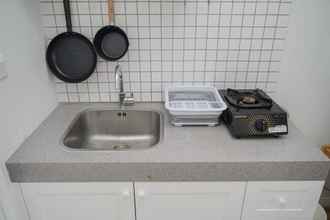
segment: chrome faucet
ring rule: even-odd
[[[115,78],[116,84],[115,82],[116,89],[119,89],[119,102],[120,106],[127,105],[134,105],[134,97],[132,92],[128,93],[125,93],[124,90],[123,76],[121,68],[119,64],[117,64],[115,68]]]

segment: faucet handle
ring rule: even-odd
[[[126,93],[124,98],[123,103],[125,105],[134,105],[135,103],[134,96],[133,92],[129,92],[131,93]]]

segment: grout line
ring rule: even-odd
[[[239,42],[238,49],[236,57],[237,60],[240,60],[241,50],[242,36],[242,32],[243,28],[242,28],[240,28],[240,37]],[[238,72],[240,62],[236,62],[236,70],[237,72],[235,73],[234,88],[237,88],[237,84],[236,84]],[[244,13],[246,6],[246,1],[244,1],[243,5],[243,9],[242,9],[243,11],[241,21],[241,26],[243,27],[244,21],[245,16]]]
[[[226,72],[225,73],[224,84],[223,88],[226,88],[227,72],[228,68],[229,56],[229,51],[227,50],[226,60],[225,67]],[[231,27],[232,23],[233,14],[232,16],[232,14],[234,6],[234,0],[232,0],[231,3],[231,7],[230,11],[231,10],[230,21],[230,25]],[[230,48],[230,46],[231,30],[232,28],[230,27],[229,29],[228,47],[226,48]]]
[[[148,29],[149,35],[149,52],[148,50],[149,54],[149,66],[150,64],[149,68],[151,72],[152,61],[151,60],[151,45],[152,47],[151,41],[152,37],[151,39],[151,28]],[[150,98],[152,102],[153,99],[153,87],[152,74],[150,71],[150,88],[151,94]],[[148,23],[150,28],[151,24],[151,17],[150,13],[151,15],[150,8],[150,1],[148,1]]]
[[[253,21],[253,25],[252,25],[253,27],[251,31],[251,36],[249,48],[248,59],[247,67],[245,73],[245,81],[247,81],[249,77],[249,70],[251,61],[250,59],[251,57],[252,45],[254,33],[254,26],[256,22],[256,17],[257,5],[258,7],[257,3],[255,3],[254,12],[255,16],[254,14]],[[246,90],[247,86],[247,83],[245,83],[244,87]]]
[[[127,51],[127,60],[128,66],[127,64],[128,72],[128,80],[129,90],[131,93],[132,89],[132,85],[130,84],[132,84],[131,75],[131,67],[130,62],[131,64],[130,60],[131,61],[130,55],[130,51]],[[123,3],[125,12],[127,12],[127,3],[125,2]],[[127,27],[127,18],[125,18],[125,23]],[[126,28],[125,32],[127,33],[128,31]],[[116,15],[118,15],[117,13]]]
[[[67,83],[65,83],[66,97],[67,101],[70,102],[69,91],[68,92],[68,87]],[[57,32],[59,32],[57,23],[56,16],[54,16],[54,21],[56,33],[56,35],[60,33]],[[52,10],[55,14],[55,8],[54,3],[52,0],[51,3]]]
[[[108,14],[104,13],[82,13],[78,14],[76,13],[72,13],[72,15],[86,15],[105,16]],[[137,15],[135,16],[142,15],[148,15],[150,14],[140,13],[117,13],[116,15],[122,16],[131,15]],[[221,14],[224,16],[231,16],[229,15],[238,16],[243,15],[250,16],[254,16],[254,14],[232,13],[234,14],[226,13]],[[52,15],[60,16],[64,16],[64,13],[57,13],[53,12],[55,13],[41,13],[41,15],[46,16],[54,16]],[[267,15],[272,16],[284,16],[288,17],[289,15],[290,14],[282,13],[270,13]],[[198,15],[217,15],[219,14],[213,13],[202,13]],[[154,15],[174,15],[173,13],[164,13],[162,14],[151,14]],[[265,16],[267,14],[261,13],[255,15],[261,16]],[[175,13],[175,15],[185,15],[184,13]],[[191,15],[195,15],[195,13],[186,13],[186,15]],[[94,0],[93,2],[95,2]],[[141,2],[140,0],[139,2]],[[124,3],[126,3],[125,1]],[[243,3],[244,5],[244,2]]]
[[[99,79],[99,74],[97,66],[94,73],[95,75],[96,73],[96,79],[98,83],[97,82],[98,97],[98,101],[102,100],[101,99],[100,89],[99,82],[100,82]],[[91,12],[90,1],[91,0],[88,0],[87,6],[88,4],[88,9],[89,13]],[[95,33],[93,31],[93,29],[91,26],[90,30],[91,35],[94,36],[96,35],[94,35]],[[90,21],[90,25],[92,26],[92,16],[89,16]],[[79,100],[80,102],[80,97]],[[78,86],[77,87],[78,89]]]
[[[138,55],[138,63],[139,69],[138,67],[139,71],[138,69],[139,77],[139,100],[142,101],[142,90],[141,69],[141,62],[140,64],[141,58],[141,52],[140,47],[141,49],[140,40],[136,41],[138,42],[138,52],[139,50]],[[138,0],[135,1],[136,7],[137,12],[138,10]],[[137,33],[138,35],[136,36],[140,36],[140,31],[138,27],[137,29]],[[137,21],[136,22],[138,25],[139,23],[139,16],[136,16]],[[126,16],[126,20],[127,22],[127,18]]]
[[[218,28],[216,27],[225,28],[258,28],[262,29],[266,27],[267,28],[271,28],[288,29],[288,26],[276,26],[272,25],[264,26],[254,26],[246,25],[248,26],[232,25],[224,25],[218,26],[210,25],[209,28]],[[96,28],[100,28],[100,26],[98,25],[87,26],[85,25],[79,25],[77,26],[73,25],[74,28],[91,28],[89,27]],[[206,26],[198,25],[187,25],[185,26],[176,26],[174,27],[181,28],[187,27],[196,28],[203,28]],[[161,27],[166,28],[172,28],[172,26],[168,25],[159,26],[155,25],[152,25],[149,27],[153,28],[157,28]],[[144,27],[148,27],[149,26],[145,26],[141,25],[142,26],[134,25],[129,25],[125,27],[128,28]],[[58,27],[64,28],[66,27],[63,23],[62,25],[58,25]],[[46,28],[52,28],[55,26],[49,26],[47,25],[43,27]],[[232,15],[227,15],[230,16],[234,16]]]
[[[259,54],[258,64],[257,71],[258,69],[255,80],[255,84],[254,88],[257,88],[258,87],[258,83],[260,72],[261,61],[260,61],[262,57],[262,51],[260,51]],[[268,0],[266,8],[267,7],[266,11],[267,11],[266,15],[264,19],[264,26],[266,26],[268,17],[267,14],[269,10],[269,2]],[[263,48],[264,46],[264,39],[263,41],[262,39],[260,48]],[[262,33],[262,37],[264,37],[265,33],[265,29],[267,28],[264,28]]]
[[[247,3],[267,3],[267,0],[248,0]],[[209,0],[211,1],[205,0],[199,0],[199,2],[205,2],[203,3],[211,2],[219,2],[216,0]],[[176,2],[187,2],[185,3],[192,2],[196,2],[193,0],[179,0]],[[82,2],[84,3],[88,1],[89,0],[71,0],[71,2]],[[108,1],[106,0],[92,0],[95,2],[101,3],[105,3]],[[283,4],[290,4],[294,1],[290,0],[286,0],[288,1],[282,1]],[[135,0],[120,0],[117,2],[135,2]],[[48,3],[52,1],[53,0],[41,0],[40,2],[44,3]],[[149,2],[158,3],[162,2],[162,0],[152,0]],[[280,0],[271,0],[270,3],[276,3],[280,2]],[[224,3],[230,3],[233,1],[231,0],[223,0]],[[243,0],[235,0],[236,3],[242,3],[245,1]],[[148,0],[139,0],[139,2],[148,2]],[[61,0],[54,0],[54,2],[61,2]]]
[[[195,18],[194,35],[194,54],[193,63],[194,61],[193,66],[193,82],[195,81],[196,69],[196,52],[197,40],[196,36],[197,34],[197,30],[198,26],[197,28],[198,18],[198,0],[196,0],[195,3]],[[194,86],[194,83],[193,84]]]
[[[208,41],[209,37],[208,39],[209,23],[209,17],[210,5],[210,1],[208,1],[207,8],[208,13],[207,14],[207,18],[206,33],[205,42],[206,40],[205,44],[204,59],[204,65],[203,78],[204,84],[205,86],[206,76],[207,60],[207,55]]]
[[[217,77],[217,68],[219,52],[220,51],[219,48],[220,44],[218,43],[220,43],[219,39],[220,31],[222,29],[218,28],[217,35],[216,51],[216,55],[214,67],[214,73],[215,71],[214,78],[214,86],[217,78],[216,75]],[[220,1],[219,10],[218,22],[218,26],[220,26],[221,21],[221,17],[222,13],[221,14],[222,6],[222,1]],[[219,87],[218,89],[220,89]]]
[[[174,60],[174,49],[173,51],[174,45],[174,24],[175,26],[174,21],[174,0],[171,1],[172,7],[172,32],[171,47],[172,51],[171,55],[173,60]],[[174,76],[173,71],[174,73],[174,62],[171,62],[171,71],[172,69],[171,76],[171,84],[173,85],[174,82],[173,78]]]
[[[164,91],[163,85],[164,87],[163,82],[163,61],[162,63],[163,57],[163,40],[161,37],[160,42],[160,47],[161,45],[160,55],[161,59],[160,61],[161,69],[160,67],[161,71],[161,99],[163,102],[163,89]],[[163,36],[163,14],[162,16],[163,10],[162,4],[160,1],[160,15],[161,13],[160,20],[160,26],[161,24],[160,31],[161,32],[160,36]]]
[[[163,99],[163,90],[166,86],[184,84],[212,85],[221,88],[229,87],[240,88],[252,88],[261,86],[267,90],[273,90],[276,83],[275,76],[279,74],[280,56],[284,50],[279,43],[285,41],[286,37],[280,33],[288,31],[288,24],[284,23],[280,19],[287,19],[290,15],[287,5],[293,1],[281,0],[121,0],[116,0],[114,18],[114,23],[122,28],[127,32],[130,42],[130,47],[127,55],[117,62],[126,67],[123,71],[127,77],[124,87],[137,93],[137,101],[149,100],[156,101]],[[98,59],[98,64],[106,67],[96,69],[94,78],[79,84],[68,84],[56,80],[56,84],[59,88],[57,92],[61,100],[65,99],[69,102],[83,101],[88,98],[89,102],[100,101],[114,101],[117,91],[112,88],[114,84],[112,74],[113,63]],[[93,40],[94,32],[105,25],[107,0],[72,0],[72,17],[74,29],[90,33],[88,39]],[[65,30],[64,13],[58,10],[63,0],[40,0],[43,5],[41,15],[44,20],[45,46],[57,34]],[[254,43],[259,43],[259,48],[255,48]],[[153,19],[159,19],[160,24],[156,23]],[[263,48],[267,41],[267,48]],[[267,21],[271,18],[273,23]]]
[[[185,42],[186,37],[185,39],[186,33],[186,1],[184,1],[183,4],[183,22],[184,26],[183,31],[183,41],[182,58],[182,79],[181,84],[183,85],[185,81],[185,67],[184,63],[185,59],[185,46],[186,40]],[[173,50],[174,52],[174,47]]]
[[[89,103],[92,102],[91,99],[90,92],[89,79],[88,79],[85,81],[87,85],[87,89],[88,93],[87,92],[88,96],[88,101]],[[80,16],[77,17],[78,23],[78,25],[80,33],[82,33],[82,29],[81,24]],[[79,10],[80,12],[78,2],[76,2],[77,12],[79,15]]]
[[[271,50],[270,55],[268,66],[268,69],[266,77],[266,80],[269,80],[270,76],[271,63],[272,63],[271,61],[273,57],[273,50],[272,52]],[[273,33],[273,37],[276,36],[277,30],[277,28],[275,28]],[[282,3],[281,0],[279,2],[278,9],[276,10],[280,11],[281,3]],[[272,45],[272,49],[274,48],[275,44],[275,40],[273,40]],[[279,19],[279,17],[277,17],[276,20],[276,25],[278,25]],[[268,84],[270,84],[266,82],[265,89],[266,91],[268,88]]]

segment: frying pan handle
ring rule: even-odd
[[[111,24],[113,15],[113,1],[112,0],[108,0],[108,12],[109,24]]]
[[[72,32],[72,28],[71,15],[70,3],[69,0],[63,0],[63,4],[64,8],[65,16],[67,31],[70,32]]]

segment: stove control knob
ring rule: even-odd
[[[254,125],[256,130],[260,132],[265,132],[267,128],[267,124],[266,120],[262,119],[258,119],[256,120]]]

